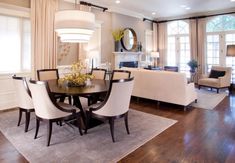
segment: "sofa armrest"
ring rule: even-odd
[[[192,102],[192,101],[197,99],[197,92],[196,92],[194,83],[190,83],[187,85],[186,92],[186,96],[188,100],[188,101]]]

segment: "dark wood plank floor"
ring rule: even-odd
[[[119,162],[147,162],[145,163],[154,162],[216,162],[235,162],[235,95],[230,96],[225,98],[214,110],[210,110],[194,108],[190,108],[185,112],[181,106],[179,106],[168,104],[163,104],[157,105],[156,101],[147,100],[141,99],[139,103],[134,99],[131,103],[131,108],[141,111],[177,120],[177,123],[154,138],[121,160]],[[16,162],[23,163],[27,161],[0,132],[0,162]]]

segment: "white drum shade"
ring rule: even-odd
[[[61,11],[57,11],[55,14],[55,31],[59,34],[57,35],[61,38],[61,42],[88,42],[90,38],[93,33],[95,26],[95,16],[93,13],[89,12],[82,11],[78,10],[63,10]]]

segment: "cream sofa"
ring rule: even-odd
[[[214,70],[221,71],[225,71],[225,75],[223,77],[215,78],[209,78],[209,75],[204,75],[199,79],[198,84],[198,86],[199,90],[201,86],[209,87],[211,88],[215,88],[217,89],[217,93],[219,93],[219,89],[223,88],[227,88],[229,89],[231,81],[231,71],[232,71],[231,67],[214,66],[213,65],[211,69]]]
[[[128,68],[121,68],[126,70],[131,71],[131,76],[134,76],[134,86],[132,94],[134,96],[165,102],[170,103],[186,106],[193,102],[197,99],[197,94],[195,90],[194,83],[190,83],[188,84],[186,76],[186,74],[182,73],[175,72],[161,71],[155,71],[142,69]]]

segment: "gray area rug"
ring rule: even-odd
[[[80,136],[78,130],[65,125],[61,127],[57,125],[53,125],[53,130],[51,142],[51,146],[46,147],[46,142],[47,138],[46,134],[47,128],[46,124],[42,123],[39,130],[38,139],[34,140],[35,126],[35,119],[32,115],[29,131],[24,134],[24,121],[21,126],[17,127],[18,110],[0,113],[0,130],[24,157],[30,162],[39,162],[43,163],[48,162],[80,162],[85,163],[96,162],[105,163],[116,162],[136,149],[177,122],[178,121],[133,110],[130,110],[129,115],[129,119],[130,135],[127,135],[123,119],[115,120],[115,135],[116,141],[114,144],[112,141],[108,124],[103,124],[89,130],[87,135]]]
[[[210,109],[211,110],[215,108],[227,95],[228,97],[228,92],[227,92],[223,90],[218,94],[214,91],[212,91],[205,89],[199,89],[201,90],[196,89],[196,90],[198,94],[198,98],[197,103],[192,103],[191,106],[198,108],[206,109]]]

